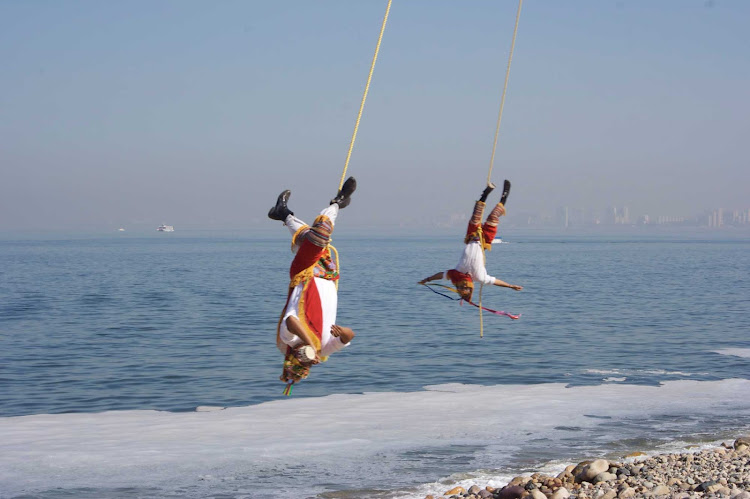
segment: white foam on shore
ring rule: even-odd
[[[154,411],[124,411],[97,413],[20,416],[0,419],[0,489],[11,495],[80,487],[107,488],[137,486],[171,491],[189,486],[208,487],[212,494],[250,486],[253,491],[276,497],[297,497],[327,490],[320,484],[333,482],[344,488],[357,488],[372,479],[386,489],[404,453],[422,452],[430,462],[429,448],[482,447],[500,462],[513,450],[523,450],[531,439],[561,440],[560,424],[576,428],[576,437],[585,440],[604,420],[610,425],[623,418],[671,414],[719,415],[730,411],[750,413],[750,379],[732,379],[702,382],[689,380],[669,381],[658,387],[614,384],[565,388],[563,384],[481,386],[456,384],[433,386],[426,391],[403,393],[383,392],[301,399],[292,398],[251,406],[204,412],[173,413]],[[420,487],[418,494],[445,492],[440,484]],[[506,477],[495,475],[487,479],[498,485]],[[616,438],[616,425],[610,430]]]
[[[670,371],[658,369],[650,369],[646,370],[642,369],[608,369],[604,370],[600,369],[585,369],[582,373],[589,374],[612,375],[623,375],[627,376],[642,375],[676,376],[690,377],[699,374],[705,375],[706,373],[692,373],[680,371]]]
[[[746,349],[740,348],[729,348],[727,349],[723,349],[712,351],[721,355],[734,356],[744,358],[750,358],[750,348]]]

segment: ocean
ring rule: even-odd
[[[0,497],[77,498],[161,497],[216,498],[420,498],[469,482],[500,486],[516,475],[534,470],[557,471],[569,463],[600,456],[616,460],[631,451],[664,452],[711,445],[750,431],[750,232],[724,230],[633,228],[607,232],[554,232],[508,230],[487,255],[488,273],[525,289],[484,288],[483,305],[521,315],[520,321],[484,313],[482,338],[478,310],[435,295],[416,281],[456,265],[461,249],[461,229],[430,236],[354,234],[342,227],[333,236],[341,258],[338,322],[358,332],[351,345],[318,367],[286,397],[282,395],[281,356],[275,346],[275,326],[285,300],[290,259],[288,232],[236,233],[194,232],[0,236]]]

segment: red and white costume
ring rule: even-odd
[[[442,278],[450,280],[455,285],[463,284],[473,287],[474,280],[487,285],[493,285],[496,279],[487,273],[484,260],[483,249],[491,250],[492,242],[496,235],[498,227],[500,208],[500,203],[495,207],[485,222],[480,226],[481,218],[485,205],[483,201],[477,201],[471,218],[468,225],[465,240],[465,247],[456,267],[444,272]]]
[[[332,256],[328,243],[339,209],[339,205],[334,203],[322,211],[311,228],[292,214],[286,218],[285,223],[292,234],[292,250],[295,256],[290,267],[290,288],[287,302],[281,317],[277,332],[277,345],[282,353],[288,354],[289,347],[294,348],[302,344],[302,339],[287,329],[286,319],[291,316],[296,317],[313,339],[315,349],[320,357],[324,358],[348,345],[331,334],[331,326],[335,324],[337,309],[337,291],[336,282],[339,278],[337,265]]]

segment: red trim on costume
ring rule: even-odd
[[[315,279],[311,279],[305,286],[303,292],[305,296],[303,303],[304,305],[304,316],[307,324],[315,336],[322,341],[323,319],[323,314],[321,301]]]

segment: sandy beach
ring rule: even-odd
[[[724,443],[719,447],[692,452],[651,456],[637,452],[627,455],[621,462],[598,459],[568,465],[564,471],[555,476],[550,476],[539,473],[515,477],[505,486],[500,488],[472,486],[468,488],[458,487],[445,491],[442,496],[427,495],[425,499],[604,499],[654,497],[680,499],[718,497],[738,499],[750,499],[750,436],[737,437],[733,443]]]

